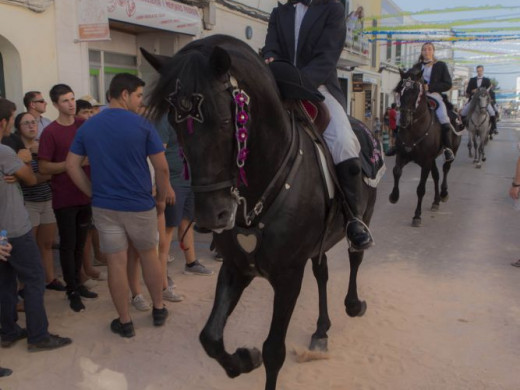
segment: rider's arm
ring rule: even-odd
[[[429,83],[429,87],[428,89],[430,93],[436,92],[440,93],[445,92],[451,89],[452,85],[452,80],[447,65],[443,62],[439,61],[434,65],[437,69],[435,70],[440,73],[440,78]]]
[[[274,8],[270,16],[269,20],[267,33],[265,41],[265,45],[262,49],[263,58],[267,60],[271,58],[276,59],[280,59],[281,54],[280,45],[280,39],[278,35],[278,8]]]

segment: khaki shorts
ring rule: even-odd
[[[99,233],[101,252],[108,254],[119,252],[128,249],[128,240],[129,238],[136,249],[144,251],[152,249],[156,247],[158,243],[157,214],[155,207],[148,211],[140,212],[115,211],[96,207],[92,207],[92,211],[94,224]]]
[[[39,202],[25,201],[25,207],[28,212],[31,223],[33,227],[39,226],[40,225],[56,223],[55,215],[52,206],[52,200],[48,200],[50,201]]]

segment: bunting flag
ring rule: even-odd
[[[493,6],[489,6],[485,6],[473,7],[459,7],[435,10],[426,9],[421,11],[413,12],[407,12],[405,11],[394,14],[387,14],[375,16],[365,17],[364,20],[377,20],[407,16],[425,15],[450,13],[463,12],[486,11],[487,10],[500,10],[519,9],[520,6],[503,6],[499,5]]]

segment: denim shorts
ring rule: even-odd
[[[167,205],[165,211],[165,215],[166,227],[178,227],[182,219],[190,220],[190,221],[194,219],[194,195],[190,187],[174,187],[176,198],[175,204],[173,206]]]
[[[116,211],[96,207],[92,207],[94,224],[99,233],[100,243],[100,248],[103,253],[111,254],[128,249],[128,239],[130,239],[134,247],[138,250],[146,251],[156,247],[158,243],[157,212],[155,207],[150,210],[141,212]]]

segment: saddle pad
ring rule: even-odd
[[[375,187],[383,175],[386,169],[384,162],[383,155],[380,142],[375,137],[369,128],[362,122],[350,116],[349,120],[361,146],[360,159],[363,172],[365,176],[365,182],[370,186]]]

